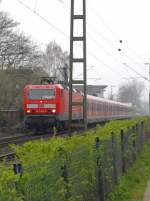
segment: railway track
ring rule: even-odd
[[[41,135],[24,135],[14,136],[2,138],[0,140],[0,152],[1,150],[2,154],[0,154],[0,161],[3,161],[4,157],[7,161],[11,161],[15,159],[15,154],[16,156],[15,152],[11,151],[9,147],[9,145],[13,144],[18,145],[24,144],[25,142],[38,140],[42,139],[43,140],[51,139],[49,138],[53,137],[53,133],[51,132],[52,133]],[[57,136],[61,136],[66,137],[68,136],[68,131],[64,130],[58,132]],[[84,132],[83,128],[81,131],[80,129],[80,133]],[[77,130],[72,131],[74,132]]]
[[[31,136],[27,135],[17,136],[4,138],[0,139],[0,146],[1,148],[6,147],[11,144],[21,144],[25,142],[33,140],[46,139],[51,137],[53,135],[47,134],[43,135],[40,135],[42,136],[36,135],[29,135]]]
[[[0,162],[1,162],[5,159],[7,160],[5,161],[9,161],[7,162],[12,161],[15,159],[16,153],[14,152],[10,152],[8,153],[7,153],[0,155]]]
[[[20,145],[26,143],[24,142],[39,140],[41,139],[46,140],[52,137],[52,135],[48,134],[44,134],[46,135],[40,135],[42,136],[37,135],[33,135],[29,136],[29,135],[16,136],[3,138],[0,139],[0,150],[2,154],[0,154],[0,160],[1,162],[4,158],[8,161],[13,160],[15,157],[15,152],[11,151],[9,147],[11,144]]]

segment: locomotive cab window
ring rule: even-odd
[[[35,99],[54,99],[55,97],[55,90],[53,89],[31,89],[30,88],[29,93],[28,95],[30,100]]]

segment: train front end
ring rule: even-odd
[[[24,106],[25,120],[25,124],[26,128],[33,129],[38,129],[38,130],[50,128],[50,127],[55,125],[57,118],[57,113],[58,109],[57,105],[57,101],[59,98],[59,93],[57,89],[57,86],[53,84],[48,84],[50,85],[29,85],[25,86],[24,91]]]

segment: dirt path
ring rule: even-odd
[[[149,180],[146,191],[145,190],[144,199],[143,201],[150,201],[150,180]]]

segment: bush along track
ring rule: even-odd
[[[109,196],[116,183],[118,183],[120,176],[126,172],[129,166],[131,166],[138,156],[148,135],[144,137],[144,132],[148,134],[149,128],[149,118],[136,118],[136,119],[120,121],[113,121],[107,124],[103,127],[97,126],[96,131],[90,131],[81,136],[75,135],[69,138],[55,137],[46,142],[42,141],[32,142],[25,143],[22,147],[17,146],[13,147],[17,154],[18,163],[14,165],[14,169],[5,165],[5,161],[0,168],[0,200],[3,201],[42,201],[40,200],[49,201],[90,201],[105,200],[109,199],[117,201],[114,196],[116,194],[112,194],[111,199]]]

